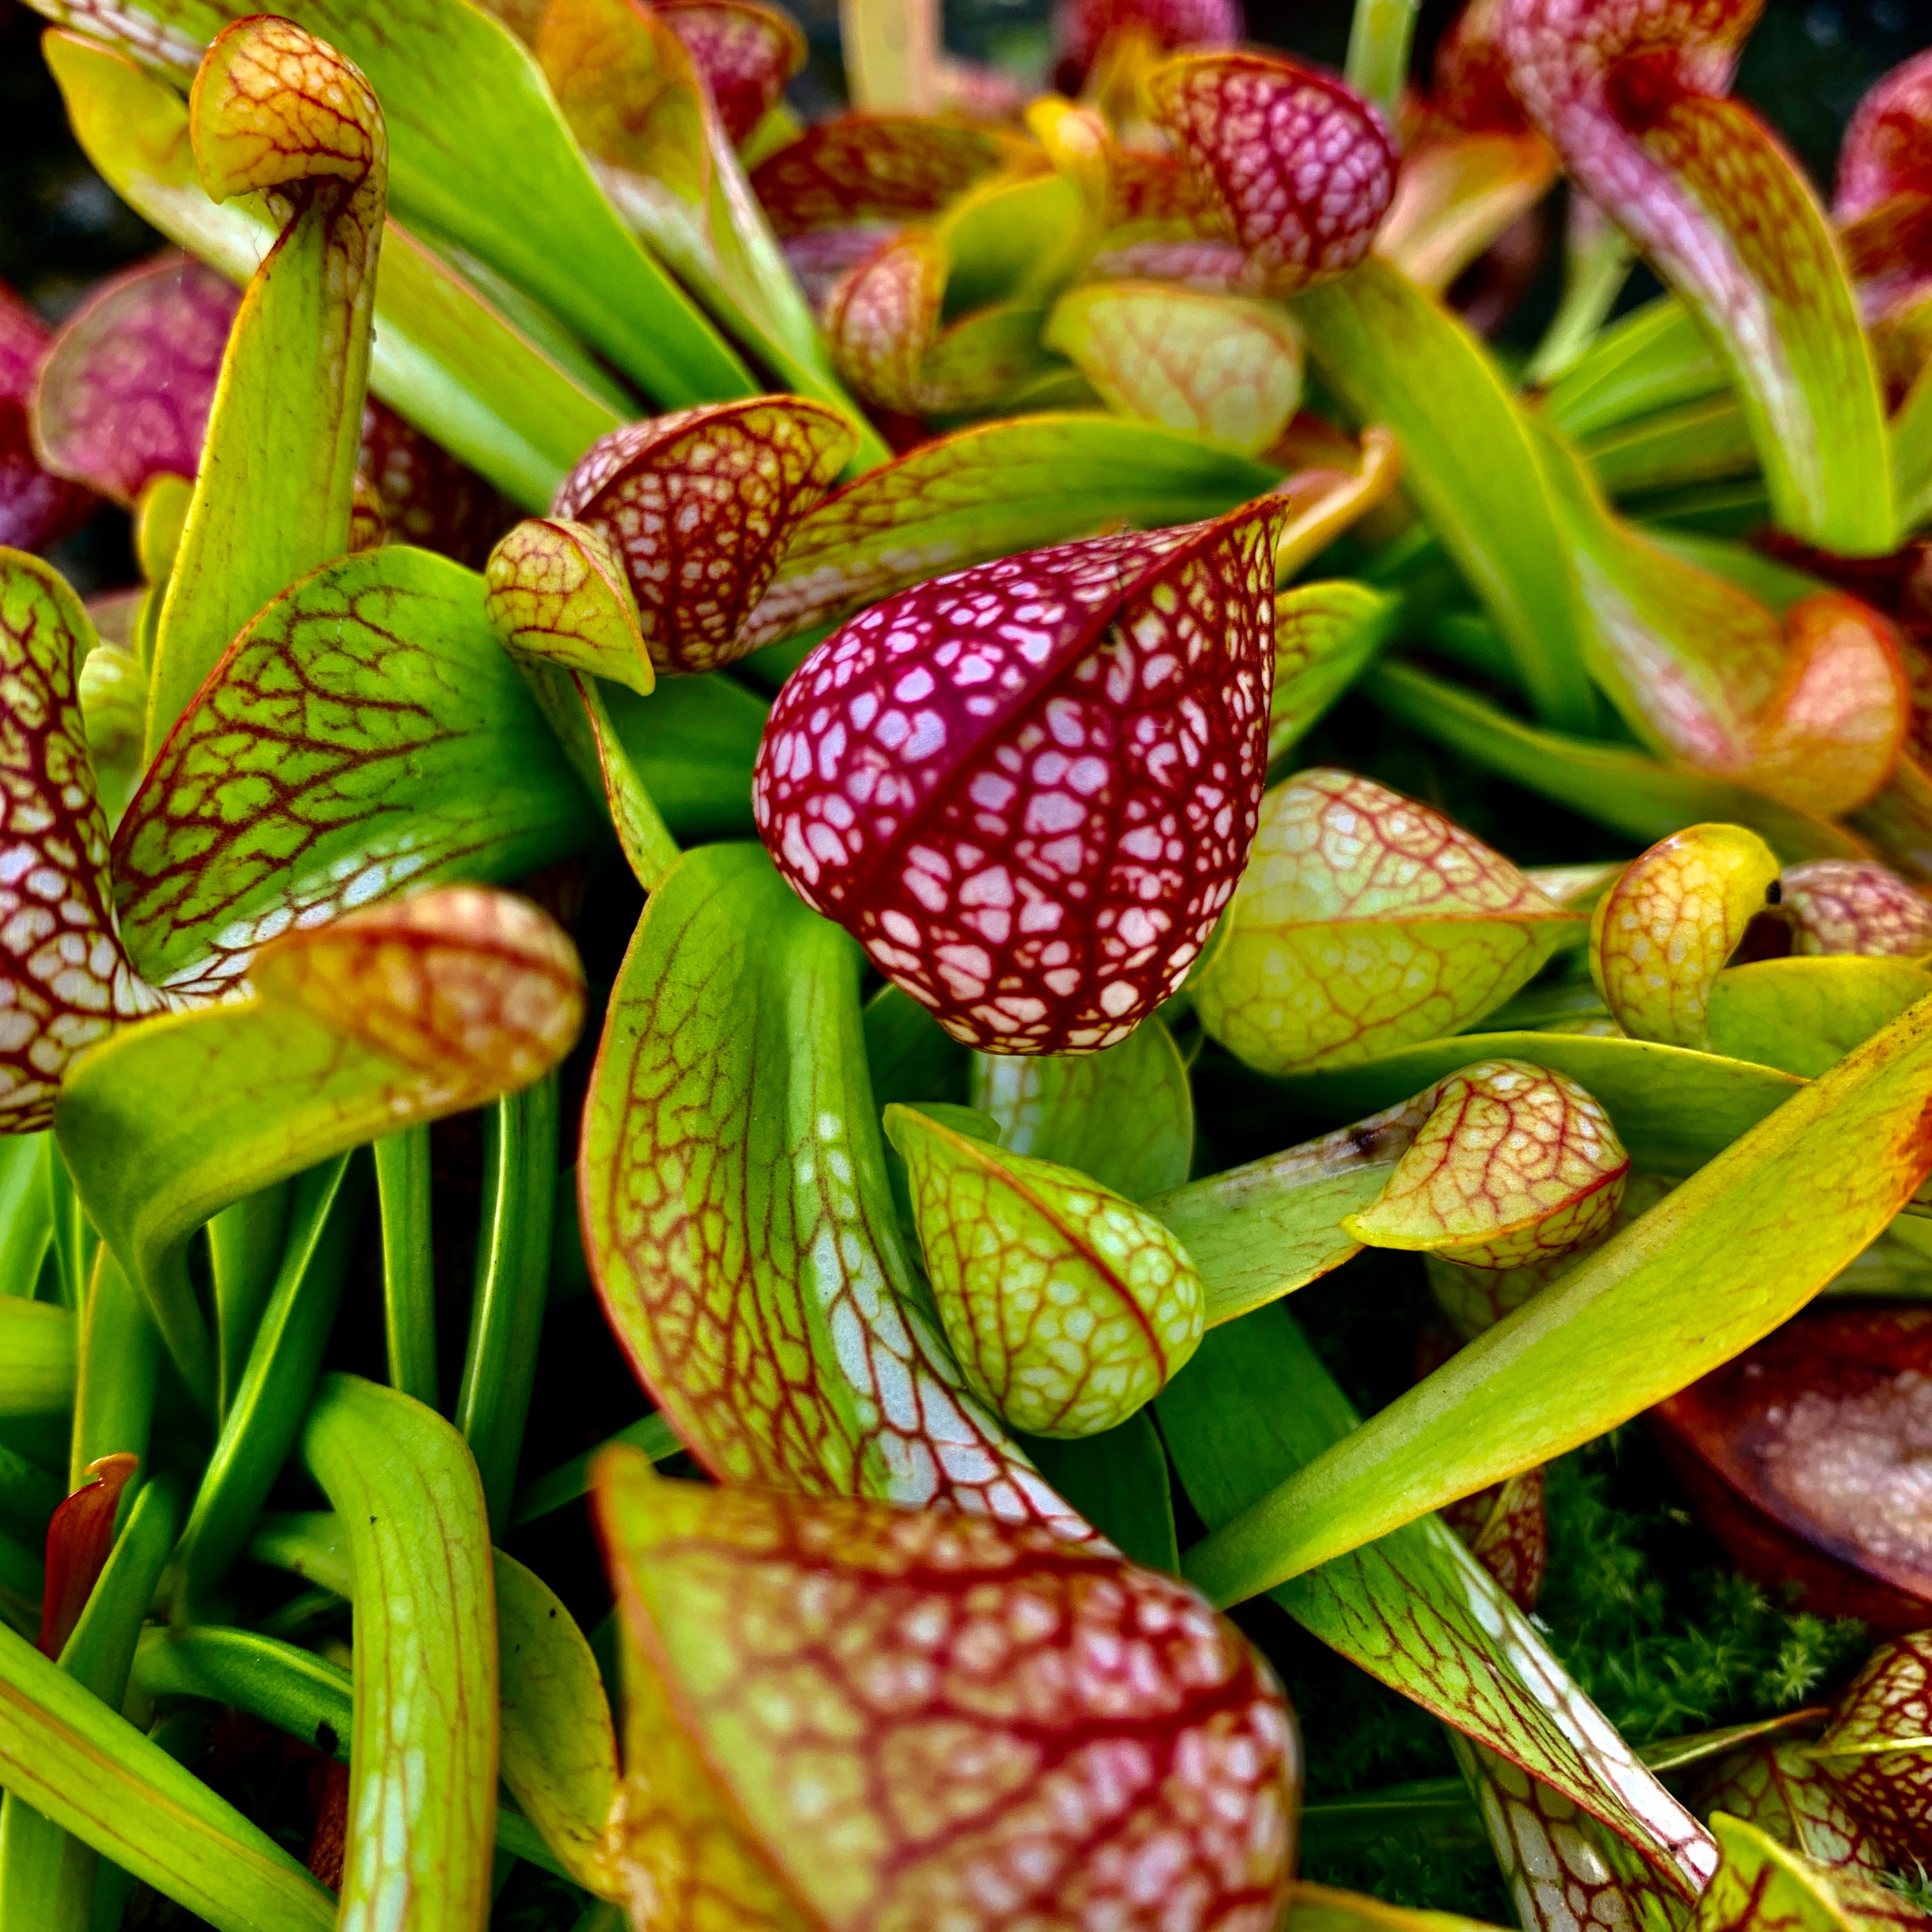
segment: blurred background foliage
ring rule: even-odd
[[[55,320],[71,308],[88,281],[157,246],[157,240],[92,172],[65,130],[57,94],[37,51],[43,21],[19,0],[0,0],[0,274]],[[1780,128],[1814,176],[1828,181],[1844,123],[1859,96],[1876,76],[1923,43],[1925,0],[1771,0],[1745,53],[1737,89]],[[944,12],[947,44],[954,51],[1033,76],[1048,64],[1048,0],[949,0]],[[1251,37],[1339,65],[1346,44],[1349,0],[1247,0]],[[791,0],[810,37],[812,58],[793,88],[794,102],[808,117],[832,110],[843,101],[835,0]],[[1418,44],[1424,55],[1454,14],[1459,0],[1425,0]],[[1543,320],[1534,299],[1513,320],[1511,332],[1532,340]]]

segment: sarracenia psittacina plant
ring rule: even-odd
[[[1030,1156],[1000,1152],[914,1108],[888,1108],[884,1129],[908,1168],[913,1213],[934,1300],[956,1357],[976,1393],[1014,1426],[1036,1435],[1079,1438],[1118,1426],[1151,1399],[1193,1352],[1204,1327],[1205,1294],[1192,1262],[1160,1221],[1072,1169]]]
[[[1832,1412],[1797,1487],[1867,1553],[1907,1534],[1918,1314],[1811,1297],[1924,1294],[1932,946],[1922,524],[1932,492],[1923,326],[1923,63],[1882,82],[1852,128],[1831,214],[1726,84],[1750,9],[1480,0],[1443,38],[1427,94],[1403,97],[1412,9],[1363,0],[1344,77],[1250,45],[1231,7],[1126,0],[1062,9],[1054,96],[945,60],[930,7],[842,8],[856,110],[805,128],[783,97],[806,40],[760,0],[298,0],[284,20],[171,0],[52,1],[46,52],[85,152],[175,247],[0,352],[0,519],[40,548],[97,494],[133,514],[129,581],[86,606],[50,563],[0,557],[0,1929],[111,1932],[152,1916],[139,1883],[227,1932],[280,1928],[818,1932],[1438,1932],[1406,1908],[1330,1890],[1338,1810],[1391,1894],[1470,1910],[1463,1849],[1485,1832],[1523,1932],[1922,1924],[1895,1882],[1927,1846],[1917,1582],[1894,1568],[1883,1649],[1760,1606],[1778,1657],[1666,1723],[1628,1693],[1656,1641],[1600,1659],[1604,1566],[1703,1641],[1708,1616],[1648,1561],[1706,1509],[1708,1556],[1833,1606],[1823,1565],[1755,1568],[1734,1450],[1780,1454],[1747,1394],[1827,1328],[1892,1337],[1873,1387],[1792,1372],[1780,1430]],[[1620,1543],[1580,1533],[1574,1447],[1704,1400],[1696,1455],[1618,1463]],[[1568,176],[1567,289],[1541,344],[1506,320],[1536,268],[1556,176]],[[198,1741],[225,1707],[314,1774],[255,1780]],[[1315,1642],[1237,1634],[1211,1607],[1264,1592]],[[1328,1786],[1303,1849],[1294,1692]],[[558,1554],[590,1492],[610,1578]],[[1604,326],[1636,254],[1672,292]],[[1538,815],[1498,772],[1594,821]]]
[[[1582,917],[1548,898],[1517,868],[1427,807],[1345,772],[1312,770],[1274,789],[1263,802],[1254,854],[1216,944],[1191,989],[1204,1027],[1247,1063],[1268,1072],[1346,1064],[1390,1048],[1468,1027],[1502,1004],[1585,930]]]
[[[626,1892],[648,1923],[688,1924],[722,1906],[747,1924],[830,1929],[878,1922],[982,1924],[986,1888],[997,1886],[1015,1908],[1080,1924],[1142,1916],[1136,1888],[1155,1859],[1164,1896],[1185,1898],[1197,1922],[1262,1932],[1278,1921],[1291,1865],[1300,1768],[1292,1725],[1271,1674],[1244,1639],[1184,1585],[1033,1528],[908,1513],[874,1503],[790,1498],[666,1483],[638,1453],[610,1451],[596,1472],[598,1522],[617,1584],[626,1664],[628,1763],[611,1834]],[[946,1802],[906,1804],[909,1789],[944,1778]]]

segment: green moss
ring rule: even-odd
[[[1549,1474],[1552,1565],[1540,1612],[1564,1664],[1630,1742],[1640,1744],[1800,1707],[1848,1676],[1863,1656],[1868,1640],[1859,1624],[1827,1621],[1776,1603],[1766,1592],[1721,1565],[1711,1540],[1683,1508],[1674,1484],[1648,1444],[1627,1430],[1558,1462]]]

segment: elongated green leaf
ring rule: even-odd
[[[346,1756],[352,1730],[352,1688],[350,1672],[299,1646],[250,1630],[203,1623],[152,1627],[142,1634],[134,1661],[132,1679],[149,1696],[194,1696],[229,1705],[275,1726],[328,1755]]]
[[[382,1256],[386,1352],[389,1384],[431,1407],[438,1406],[434,1238],[431,1196],[431,1152],[428,1127],[417,1126],[378,1140],[374,1150],[380,1209]]]
[[[1759,832],[1787,863],[1815,857],[1861,857],[1869,854],[1857,836],[1832,821],[1725,778],[1666,766],[1637,751],[1543,730],[1406,663],[1373,667],[1363,680],[1362,688],[1382,708],[1474,762],[1646,844],[1696,822],[1744,824]]]
[[[1165,1024],[1154,1018],[1118,1046],[1088,1056],[973,1056],[971,1103],[998,1124],[1004,1149],[1076,1168],[1132,1201],[1178,1186],[1192,1166],[1195,1109],[1186,1068]]]
[[[1682,56],[1623,104],[1603,80],[1606,70],[1639,67],[1658,42],[1653,23],[1603,17],[1583,29],[1574,10],[1539,20],[1534,8],[1519,8],[1504,30],[1511,86],[1531,118],[1556,146],[1574,183],[1623,230],[1703,328],[1750,420],[1779,525],[1813,542],[1849,554],[1882,554],[1898,542],[1880,386],[1848,275],[1824,208],[1788,152],[1752,110],[1720,94],[1751,15],[1681,13],[1674,30]]]
[[[535,36],[536,53],[573,133],[600,164],[604,190],[616,208],[736,339],[745,343],[788,390],[830,403],[851,416],[861,436],[860,464],[868,468],[888,459],[885,446],[843,392],[809,306],[749,185],[712,94],[672,22],[614,0],[556,0],[544,10]]]
[[[1692,313],[1674,297],[1665,295],[1636,309],[1602,331],[1584,354],[1547,390],[1542,400],[1544,412],[1556,427],[1570,436],[1584,439],[1672,406],[1706,400],[1728,387],[1725,370]]]
[[[1143,528],[1180,524],[1216,515],[1275,486],[1280,472],[1253,460],[1176,431],[1100,415],[1064,414],[1008,418],[932,441],[836,493],[800,523],[772,584],[742,634],[750,646],[766,645],[839,617],[904,586],[974,562],[1094,532],[1122,520]]]
[[[454,1417],[476,1462],[494,1529],[507,1520],[536,1373],[548,1280],[556,1184],[559,1104],[555,1080],[548,1078],[495,1102],[485,1120],[484,1186],[470,1333]]]
[[[125,1692],[136,1640],[180,1526],[182,1501],[178,1478],[165,1476],[143,1486],[94,1586],[84,1610],[58,1657],[60,1667],[111,1708],[118,1708]],[[92,1922],[98,1868],[97,1852],[10,1792],[0,1803],[0,1922],[41,1928],[41,1932],[86,1932]]]
[[[744,367],[658,266],[634,242],[598,190],[560,118],[534,62],[512,35],[481,8],[429,0],[288,0],[286,15],[358,63],[376,90],[391,126],[395,202],[406,220],[446,234],[550,307],[667,407],[750,392]],[[138,0],[106,16],[87,0],[42,0],[38,10],[122,47],[137,59],[184,84],[205,45],[226,21],[246,11],[242,0]]]
[[[668,1423],[654,1412],[615,1433],[598,1446],[525,1485],[517,1494],[509,1526],[513,1531],[590,1493],[591,1467],[597,1455],[614,1444],[640,1448],[654,1462],[662,1462],[682,1453],[682,1446]]]
[[[288,1235],[290,1203],[288,1184],[279,1184],[237,1203],[213,1219],[208,1229],[210,1268],[213,1286],[214,1322],[220,1355],[219,1412],[224,1418],[232,1407],[256,1328],[274,1286]]]
[[[1574,731],[1586,728],[1592,713],[1584,652],[1588,627],[1564,532],[1550,502],[1532,431],[1492,359],[1466,328],[1386,262],[1372,257],[1348,275],[1299,296],[1292,307],[1308,335],[1310,356],[1324,380],[1358,420],[1388,425],[1403,448],[1403,485],[1491,612],[1538,717],[1548,726]]]
[[[498,1764],[495,1721],[499,1679],[491,1556],[481,1485],[468,1450],[450,1424],[412,1399],[352,1376],[332,1374],[322,1383],[302,1435],[302,1460],[334,1506],[350,1551],[356,1615],[355,1693],[348,1830],[340,1924],[346,1932],[481,1928],[488,1918]]]
[[[447,889],[285,937],[256,960],[254,998],[165,1016],[122,1030],[78,1062],[56,1110],[57,1133],[92,1222],[148,1297],[178,1367],[202,1400],[213,1394],[212,1350],[186,1268],[187,1245],[197,1227],[230,1202],[412,1120],[434,1118],[529,1084],[568,1051],[582,1019],[581,973],[568,938],[527,904],[476,890]]]
[[[1648,1772],[1556,1663],[1532,1625],[1444,1525],[1425,1517],[1274,1588],[1274,1598],[1322,1640],[1456,1729],[1541,1779],[1634,1844],[1687,1898],[1714,1865],[1708,1839]],[[1357,1421],[1349,1404],[1285,1310],[1268,1309],[1210,1334],[1156,1403],[1161,1426],[1186,1490],[1211,1530],[1217,1529],[1348,1436]]]
[[[578,1174],[586,1250],[610,1325],[658,1406],[695,1456],[723,1478],[809,1493],[878,1496],[1048,1522],[1084,1534],[963,1385],[928,1318],[910,1300],[914,1276],[892,1210],[862,1044],[855,947],[838,929],[804,909],[756,847],[714,845],[687,854],[647,904],[615,988],[589,1096]]]
[[[336,1900],[266,1834],[113,1710],[10,1630],[0,1627],[0,1783],[68,1832],[225,1932],[335,1932]]]
[[[1582,440],[1578,446],[1598,484],[1613,496],[1622,497],[1754,473],[1759,460],[1747,418],[1732,397],[1721,395],[1663,410]]]
[[[50,1138],[44,1133],[15,1134],[0,1142],[0,1296],[33,1296],[52,1234],[52,1206],[49,1168],[52,1151]]]
[[[110,1248],[98,1247],[82,1317],[80,1372],[69,1448],[68,1488],[79,1488],[90,1467],[100,1457],[125,1452],[147,1454],[165,1348],[142,1292],[130,1280]]]
[[[122,820],[112,860],[122,934],[148,977],[207,995],[230,988],[265,938],[376,898],[443,880],[512,879],[579,848],[595,834],[594,808],[483,612],[482,580],[446,558],[392,545],[343,558],[295,584],[250,624],[161,752]]]
[[[1922,1000],[1822,1078],[1811,1082],[1572,1270],[1191,1553],[1189,1573],[1222,1601],[1237,1600],[1600,1433],[1736,1354],[1802,1305],[1882,1231],[1932,1168],[1932,1000]]]
[[[190,105],[190,131],[204,183],[213,198],[262,192],[286,213],[286,226],[250,281],[230,329],[191,504],[162,602],[154,644],[145,745],[150,760],[207,675],[250,617],[287,585],[347,550],[388,173],[387,136],[382,110],[363,75],[332,50],[286,22],[238,24],[218,36],[201,64]]]
[[[55,1305],[11,1297],[0,1300],[0,1415],[25,1417],[63,1414],[72,1406],[74,1393],[77,1356],[77,1323],[71,1312]]]
[[[1901,533],[1909,535],[1921,529],[1932,516],[1932,364],[1929,364],[1916,380],[1888,424],[1893,477],[1898,497]]]
[[[1820,1074],[1931,989],[1932,977],[1920,962],[1894,957],[1796,956],[1730,968],[1719,975],[1710,992],[1710,1038],[1713,1052],[1780,1068],[1808,1078]]]
[[[1147,1204],[1180,1238],[1199,1271],[1207,1292],[1206,1322],[1210,1327],[1232,1320],[1332,1270],[1359,1252],[1359,1245],[1341,1226],[1342,1218],[1366,1207],[1382,1194],[1407,1143],[1407,1136],[1384,1133],[1379,1118],[1153,1197]]]
[[[562,365],[421,242],[392,219],[386,224],[378,271],[369,383],[376,394],[528,510],[544,510],[568,469],[592,440],[618,425],[620,412],[600,386]],[[149,223],[236,282],[246,282],[276,238],[278,226],[251,197],[211,202],[194,166],[184,103],[124,57],[75,34],[52,32],[44,46],[76,136],[97,169]]]
[[[344,1155],[303,1174],[294,1186],[288,1239],[268,1302],[239,1383],[199,1486],[181,1543],[180,1590],[190,1606],[203,1602],[244,1545],[255,1518],[297,1440],[339,1302],[365,1189]]]
[[[573,1877],[598,1894],[620,1899],[626,1894],[606,1849],[619,1777],[616,1736],[596,1659],[580,1630],[555,1593],[535,1574],[497,1550],[494,1559],[501,1669],[501,1766],[503,1781]]]

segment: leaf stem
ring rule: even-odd
[[[1596,338],[1628,277],[1635,252],[1628,238],[1583,196],[1574,192],[1567,227],[1564,286],[1556,312],[1525,370],[1525,386],[1540,387],[1554,381],[1576,362]]]
[[[162,1340],[145,1297],[130,1282],[112,1251],[102,1244],[96,1251],[92,1285],[82,1322],[68,1480],[70,1491],[80,1485],[90,1463],[104,1456],[128,1450],[146,1458],[151,1432],[162,1354]]]
[[[277,1182],[222,1210],[208,1223],[208,1233],[214,1288],[220,1382],[218,1414],[224,1419],[229,1412],[265,1306],[275,1282],[289,1227],[290,1184]]]
[[[8,1136],[0,1141],[0,1294],[33,1295],[53,1232],[51,1169],[55,1155],[51,1134]]]
[[[143,1486],[123,1532],[96,1582],[79,1623],[62,1651],[58,1666],[110,1706],[118,1708],[124,1694],[137,1638],[179,1526],[182,1504],[178,1480],[170,1477]],[[0,1924],[34,1928],[34,1932],[86,1932],[92,1921],[100,1857],[95,1850],[10,1792],[0,1803]]]
[[[486,1115],[484,1192],[470,1333],[454,1420],[476,1456],[494,1534],[500,1535],[508,1518],[533,1383],[546,1295],[556,1191],[560,1107],[554,1075],[495,1103]]]
[[[374,1150],[380,1213],[384,1282],[385,1329],[388,1379],[393,1387],[433,1408],[440,1406],[434,1283],[430,1138],[427,1124],[404,1130],[376,1142]]]
[[[177,1618],[205,1616],[204,1601],[242,1551],[260,1511],[298,1436],[336,1313],[365,1196],[365,1174],[351,1155],[342,1155],[302,1175],[292,1187],[286,1248],[230,1407],[194,1502],[182,1543]]]
[[[350,1375],[325,1376],[302,1434],[302,1459],[334,1508],[348,1556],[355,1622],[351,1780],[349,1802],[355,1854],[345,1867],[339,1915],[340,1932],[430,1932],[430,1928],[481,1927],[487,1917],[496,1816],[498,1665],[493,1564],[477,1468],[459,1436],[436,1412],[394,1390]]]
[[[1376,104],[1394,124],[1408,70],[1412,41],[1419,0],[1356,0],[1345,70],[1348,83]]]

